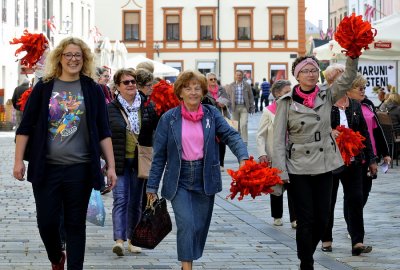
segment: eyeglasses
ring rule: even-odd
[[[319,72],[319,69],[314,69],[308,70],[310,69],[303,69],[305,70],[300,70],[300,73],[307,75],[307,74],[312,73],[313,75]]]
[[[125,80],[120,82],[122,83],[126,86],[128,86],[130,84],[134,85],[135,83],[136,85],[136,81],[134,80]]]
[[[151,88],[152,86],[152,84],[150,83],[145,85],[144,86],[144,87]]]
[[[80,53],[75,53],[75,54],[68,52],[70,53],[64,53],[62,54],[66,60],[72,60],[73,58],[74,56],[76,60],[81,60],[82,58],[82,54]]]
[[[108,79],[110,78],[110,75],[102,75],[100,76]]]
[[[365,87],[361,86],[358,88],[360,91],[365,91],[366,87],[364,86]]]
[[[214,78],[211,78],[208,80],[212,81],[216,81],[218,79]]]

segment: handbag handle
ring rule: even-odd
[[[127,118],[127,116],[126,116],[124,111],[120,108],[119,109],[127,125],[127,130],[128,128],[129,132],[131,132],[130,129],[131,131],[131,126],[129,120]],[[136,144],[140,144],[139,143],[135,135],[133,133],[133,136],[132,136]]]

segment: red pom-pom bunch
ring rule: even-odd
[[[344,50],[343,51],[346,55],[353,58],[357,58],[362,54],[361,49],[369,49],[368,45],[373,42],[377,32],[376,29],[372,28],[370,23],[362,20],[362,15],[356,16],[354,12],[352,15],[344,18],[339,24],[335,33],[335,39]]]
[[[21,106],[20,107],[20,111],[24,111],[25,106],[30,95],[32,91],[32,87],[29,88],[25,91],[23,93],[20,97],[17,102],[17,105]]]
[[[21,58],[21,64],[31,69],[40,59],[46,49],[48,48],[49,44],[47,39],[42,33],[38,34],[34,34],[30,33],[25,29],[24,35],[19,38],[14,38],[9,44],[17,44],[22,43],[21,47],[15,51],[15,56],[24,51],[28,54]]]
[[[177,107],[180,103],[179,99],[176,96],[174,92],[173,85],[172,85],[168,83],[164,80],[160,80],[157,84],[153,85],[153,91],[150,96],[148,100],[148,102],[152,101],[154,102],[156,111],[158,115],[159,115],[167,111],[172,108]]]
[[[242,200],[244,196],[249,195],[254,199],[256,196],[260,196],[263,194],[271,194],[274,190],[270,188],[278,184],[284,184],[279,175],[282,172],[276,168],[270,168],[268,163],[265,162],[259,163],[255,161],[253,156],[251,156],[250,159],[245,161],[245,164],[236,171],[228,169],[227,172],[232,178],[232,181],[230,190],[231,194],[227,196],[227,198],[234,199],[239,192],[238,200]]]
[[[343,126],[340,126],[335,129],[341,133],[339,135],[336,139],[337,144],[341,153],[343,159],[346,166],[350,165],[351,162],[351,158],[356,156],[360,154],[361,150],[366,147],[365,146],[362,142],[366,139],[359,132],[355,132],[351,129]]]

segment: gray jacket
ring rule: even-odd
[[[243,92],[244,100],[244,104],[246,108],[249,113],[254,113],[255,111],[254,99],[251,87],[249,84],[243,81],[243,88],[244,94]],[[235,102],[235,98],[236,82],[234,82],[226,86],[226,92],[228,95],[230,99],[231,103],[231,111],[235,113],[235,106],[236,106]]]
[[[345,95],[356,75],[358,63],[358,59],[354,59],[348,58],[346,62],[346,69],[342,76],[330,87],[321,84],[319,93],[316,97],[315,104],[313,109],[307,107],[302,104],[293,101],[293,90],[277,101],[277,109],[274,122],[274,142],[273,165],[282,171],[281,178],[284,180],[289,179],[288,174],[309,175],[313,175],[325,173],[333,170],[343,165],[343,161],[335,141],[331,135],[331,125],[330,121],[331,113],[331,108],[336,101]]]

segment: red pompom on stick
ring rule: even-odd
[[[269,163],[265,162],[259,163],[255,161],[253,156],[250,156],[250,159],[245,161],[245,164],[236,171],[228,169],[227,172],[232,178],[231,186],[230,190],[231,194],[227,196],[227,198],[234,199],[239,192],[238,200],[242,200],[244,196],[249,195],[254,199],[256,196],[260,196],[263,194],[271,194],[274,190],[270,188],[278,184],[284,184],[279,175],[282,172],[276,168],[270,168]]]
[[[18,56],[21,52],[25,51],[26,55],[20,59],[22,65],[27,66],[25,67],[31,68],[35,66],[35,65],[40,59],[46,49],[48,48],[49,44],[47,39],[42,33],[38,34],[34,34],[30,33],[25,29],[24,35],[19,38],[14,38],[9,44],[22,44],[20,48],[15,51],[15,56]]]
[[[173,108],[178,106],[180,103],[179,99],[176,96],[174,92],[173,85],[172,85],[168,83],[164,80],[160,80],[157,84],[153,85],[153,91],[150,96],[148,100],[148,102],[152,101],[154,102],[156,111],[158,115],[159,115]]]
[[[20,111],[24,111],[25,106],[30,95],[32,91],[32,87],[29,88],[25,91],[24,92],[20,97],[17,102],[17,105],[21,106],[20,107]]]
[[[376,29],[372,28],[370,23],[367,21],[363,21],[361,15],[357,16],[353,12],[352,15],[346,17],[342,20],[338,26],[334,37],[341,47],[346,50],[341,51],[348,56],[354,58],[358,57],[362,54],[361,49],[369,49],[368,45],[372,43],[377,33]]]
[[[365,142],[365,137],[362,136],[359,132],[355,132],[351,129],[343,126],[339,126],[335,129],[340,132],[339,136],[335,139],[343,159],[346,166],[349,166],[351,162],[351,158],[356,156],[360,154],[361,150],[366,147],[363,143],[364,140]]]

